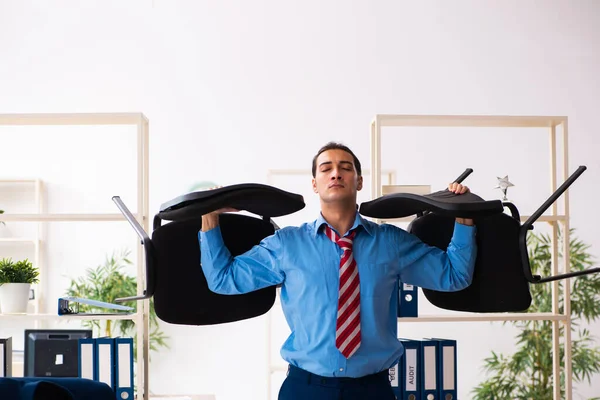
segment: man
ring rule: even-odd
[[[394,399],[388,377],[388,369],[398,362],[404,348],[397,338],[397,280],[425,288],[443,291],[461,290],[471,284],[476,254],[475,231],[472,220],[457,218],[452,239],[447,251],[426,245],[416,237],[393,225],[385,224],[379,225],[364,219],[356,212],[357,191],[362,189],[361,163],[347,146],[329,142],[314,156],[312,168],[314,192],[320,197],[321,212],[315,222],[280,229],[244,254],[233,257],[224,245],[219,228],[219,214],[232,209],[222,209],[203,216],[200,235],[202,267],[211,290],[225,294],[245,293],[273,285],[281,285],[281,304],[292,333],[282,346],[281,355],[289,364],[288,375],[280,390],[279,400],[333,400]],[[466,193],[469,188],[453,182],[448,189],[458,194]]]

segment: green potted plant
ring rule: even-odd
[[[6,223],[4,221],[0,221],[0,226],[6,226]],[[5,211],[1,209],[0,210],[0,215],[5,213]]]
[[[3,313],[26,313],[28,303],[31,284],[38,283],[39,270],[33,266],[31,262],[27,259],[13,262],[11,258],[3,258],[0,262],[0,307]]]
[[[87,268],[86,275],[75,279],[71,279],[70,285],[67,291],[67,295],[77,297],[102,301],[115,304],[117,298],[137,296],[137,282],[135,277],[127,275],[124,271],[125,267],[132,264],[128,257],[130,252],[126,250],[106,258],[104,263],[94,268]],[[99,336],[114,336],[118,335],[136,337],[136,331],[134,321],[130,320],[92,320],[82,323],[86,326],[93,329],[95,334]],[[158,318],[155,313],[153,299],[150,299],[149,322],[149,343],[151,351],[156,351],[160,347],[169,347],[167,343],[168,338],[160,329]],[[78,307],[81,312],[107,311],[103,309],[97,310],[92,306],[82,304]],[[129,306],[137,310],[138,301],[118,303]],[[136,347],[137,341],[134,340],[134,350],[137,354]]]
[[[520,330],[514,354],[508,356],[494,352],[484,360],[484,369],[489,377],[473,389],[472,400],[497,399],[520,399],[553,400],[553,390],[552,323],[548,321],[521,321],[511,323]],[[589,323],[600,318],[600,274],[589,274],[572,279],[571,307],[572,333],[572,377],[574,382],[598,380],[592,376],[600,372],[600,347],[596,346],[594,338],[587,329],[582,329],[578,326],[582,320]],[[530,233],[528,237],[529,256],[533,273],[543,276],[551,275],[552,246],[549,236]],[[571,229],[569,262],[572,271],[579,271],[588,269],[594,265],[588,246],[573,236]],[[531,285],[533,302],[527,313],[552,312],[552,284],[547,284]],[[564,398],[564,351],[561,347],[560,355],[561,374],[559,378],[561,385],[561,398]],[[564,314],[563,281],[559,281],[560,292],[559,303],[559,312]],[[559,249],[563,249],[562,236],[559,231]],[[564,331],[564,326],[560,325],[561,337]],[[563,255],[561,250],[560,259]]]

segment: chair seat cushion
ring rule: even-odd
[[[68,389],[53,382],[42,380],[30,381],[24,384],[20,392],[20,398],[23,400],[44,400],[48,399],[57,400],[76,400]]]
[[[0,399],[13,400],[116,400],[115,392],[106,383],[80,378],[33,377],[17,377],[13,378],[0,378]]]
[[[301,195],[285,191],[268,185],[253,183],[245,183],[227,186],[215,189],[189,193],[175,198],[162,204],[157,217],[164,220],[175,221],[198,217],[224,207],[229,207],[250,212],[254,214],[266,217],[276,217],[286,215],[300,210],[305,207],[304,199]]]
[[[504,209],[501,200],[495,200],[487,201],[473,193],[469,192],[464,194],[456,194],[447,190],[444,190],[425,195],[420,195],[409,193],[395,193],[383,196],[378,198],[361,204],[359,210],[360,214],[370,217],[382,219],[400,218],[418,214],[428,211],[447,216],[469,218],[479,217],[501,213]]]
[[[12,378],[0,378],[0,399],[20,399],[20,391],[23,384],[17,380]]]

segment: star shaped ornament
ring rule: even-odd
[[[502,193],[503,193],[503,197],[502,201],[506,201],[508,200],[506,196],[507,192],[507,188],[510,187],[515,186],[508,179],[508,175],[503,178],[498,177],[497,176],[498,184],[495,188],[496,189],[501,189]]]

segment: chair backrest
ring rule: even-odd
[[[532,300],[528,281],[525,276],[520,249],[519,240],[521,229],[520,221],[506,214],[501,213],[474,219],[477,229],[476,241],[478,250],[472,284],[465,289],[455,292],[443,292],[426,289],[422,289],[427,299],[436,306],[448,310],[475,312],[516,312],[528,309]],[[428,244],[446,250],[453,234],[455,218],[430,213],[414,219],[407,229]]]
[[[275,299],[275,286],[246,294],[238,295],[222,295],[211,292],[201,268],[198,236],[201,226],[201,219],[196,218],[170,222],[153,230],[152,240],[155,253],[155,276],[154,305],[157,316],[163,321],[175,324],[198,325],[209,325],[242,320],[262,315],[271,309]],[[269,222],[259,218],[237,214],[221,214],[220,225],[225,244],[233,256],[243,253],[258,243],[265,237],[275,232],[275,227]]]
[[[382,219],[399,218],[422,214],[426,211],[448,216],[472,218],[496,214],[503,212],[503,206],[501,200],[485,200],[471,192],[459,195],[453,193],[446,189],[429,194],[424,195],[420,195],[409,193],[393,193],[362,203],[359,210],[362,215]]]
[[[529,266],[522,263],[529,260],[523,258],[519,240],[522,231],[516,207],[512,207],[513,217],[503,213],[504,209],[503,203],[498,200],[487,201],[472,192],[457,195],[447,190],[443,190],[426,195],[417,195],[406,193],[399,193],[383,196],[361,205],[360,211],[365,215],[378,218],[395,218],[418,214],[417,218],[410,223],[408,231],[414,234],[427,244],[446,250],[453,234],[455,217],[473,218],[477,227],[476,238],[478,249],[473,281],[468,288],[455,292],[443,292],[422,288],[427,299],[436,306],[447,310],[478,312],[493,312],[522,311],[528,309],[532,301],[525,272]]]

